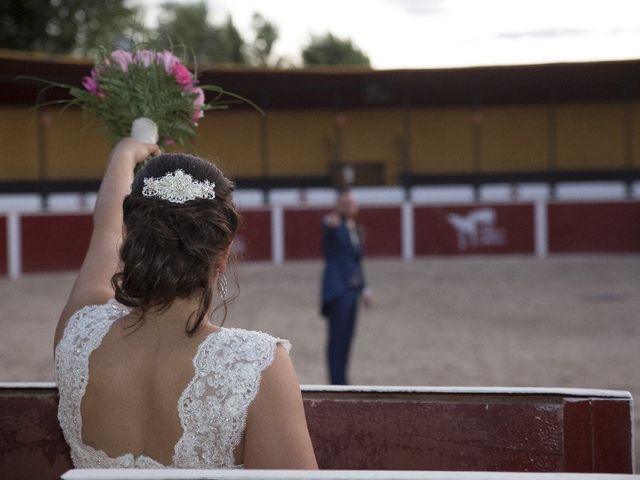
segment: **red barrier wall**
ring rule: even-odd
[[[74,270],[80,267],[88,246],[92,230],[92,215],[59,214],[61,215],[28,215],[21,218],[22,244],[22,266],[24,272],[31,272],[65,270]]]
[[[322,257],[322,235],[321,224],[323,216],[330,212],[330,209],[289,209],[284,211],[284,225],[285,259],[289,260],[304,259],[317,259]],[[401,209],[397,207],[371,207],[361,209],[358,220],[365,229],[365,253],[367,257],[386,256],[401,256]]]
[[[22,238],[22,263],[24,272],[71,270],[79,268],[89,243],[92,227],[92,215],[85,215],[62,214],[60,215],[28,215],[21,218]],[[271,215],[269,210],[242,211],[243,219],[235,243],[241,257],[250,260],[271,260]],[[2,230],[5,225],[5,219],[0,217],[0,249],[0,273],[6,272],[6,245],[6,233]]]
[[[0,274],[6,274],[8,270],[7,247],[7,217],[0,217]]]
[[[322,235],[321,224],[323,216],[332,210],[328,209],[289,209],[284,211],[284,239],[285,259],[289,260],[316,259],[322,257]]]
[[[242,218],[241,224],[234,241],[234,251],[239,255],[240,259],[255,261],[262,260],[270,260],[272,247],[271,214],[270,210],[247,210],[241,212]]]
[[[591,202],[587,203],[553,203],[548,205],[548,244],[550,253],[561,253],[640,252],[640,202]]]
[[[414,238],[416,255],[498,254],[531,254],[535,252],[534,239],[534,207],[529,204],[483,204],[481,205],[432,207],[428,206],[417,206],[414,210]]]
[[[400,256],[402,247],[401,214],[401,209],[397,207],[378,207],[374,208],[362,208],[360,212],[358,221],[361,223],[365,231],[365,253],[368,257],[385,256]]]
[[[534,205],[522,203],[510,204],[504,203],[437,206],[414,206],[414,255],[534,254]],[[605,253],[640,252],[640,202],[636,201],[606,202],[556,202],[548,204],[548,253]],[[92,228],[91,214],[26,214],[20,218],[22,233],[22,264],[24,272],[71,270],[79,268],[88,245]],[[318,259],[322,257],[321,219],[331,209],[325,208],[288,208],[283,211],[284,259],[289,260]],[[365,230],[366,256],[371,257],[400,257],[402,253],[402,209],[398,206],[362,207],[359,219]],[[253,261],[268,261],[272,259],[272,213],[269,208],[242,211],[243,219],[234,245],[241,258]],[[7,217],[0,217],[0,274],[6,274],[8,269],[7,246]]]

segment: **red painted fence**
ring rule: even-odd
[[[549,227],[549,251],[553,253],[587,253],[610,252],[617,253],[640,252],[640,202],[616,202],[598,203],[590,202],[588,203],[553,203],[548,205]]]
[[[518,389],[364,387],[303,387],[305,412],[318,462],[322,469],[502,471],[632,473],[632,398],[627,392],[548,389],[544,390]],[[57,421],[57,392],[53,384],[33,386],[15,384],[0,386],[0,477],[16,479],[54,479],[73,465]]]
[[[420,255],[489,254],[531,254],[535,253],[534,236],[534,207],[530,204],[485,204],[481,205],[449,206],[438,207],[424,206],[414,208],[415,228],[415,254]]]
[[[419,205],[363,206],[359,217],[365,232],[366,254],[370,257],[401,257],[409,261],[416,256],[441,255],[520,254],[544,256],[549,253],[640,253],[640,202],[636,201],[603,202],[497,203],[442,205]],[[11,270],[10,251],[18,252],[22,272],[30,272],[78,269],[90,239],[92,222],[90,214],[30,214],[19,215],[19,235],[12,235],[7,217],[0,216],[0,273],[20,274]],[[279,262],[289,260],[318,259],[322,256],[321,221],[329,208],[274,207],[243,211],[243,220],[234,245],[236,252],[246,260]],[[21,244],[12,250],[9,245],[13,238]]]
[[[285,258],[294,260],[320,258],[322,255],[322,236],[321,225],[322,217],[331,210],[327,209],[289,209],[284,212],[284,240]]]
[[[22,255],[22,268],[24,272],[31,272],[65,270],[74,270],[80,267],[89,244],[93,222],[91,215],[49,215],[44,214],[40,215],[25,215],[21,219]]]
[[[263,261],[271,259],[272,247],[271,212],[266,210],[244,211],[243,210],[241,224],[234,241],[234,250],[242,259],[254,261]]]

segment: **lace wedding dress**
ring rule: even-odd
[[[193,360],[194,375],[182,393],[176,406],[183,434],[175,446],[171,465],[164,465],[147,456],[127,454],[115,458],[82,442],[81,402],[89,379],[89,356],[100,344],[114,321],[129,313],[128,309],[111,299],[107,304],[84,307],[71,317],[55,352],[55,368],[60,400],[58,418],[71,453],[75,468],[243,468],[234,464],[234,450],[243,436],[248,408],[258,392],[262,371],[272,363],[278,342],[290,350],[289,342],[260,332],[224,328],[207,336],[201,343]]]

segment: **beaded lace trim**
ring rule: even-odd
[[[171,467],[184,468],[242,468],[234,463],[234,451],[240,442],[244,433],[248,408],[258,392],[262,373],[273,362],[276,344],[280,343],[289,351],[290,343],[261,332],[224,328],[205,337],[193,359],[194,375],[180,396],[177,407],[183,433],[175,446]],[[60,396],[58,416],[65,438],[71,449],[72,460],[76,468],[161,468],[166,466],[149,457],[142,455],[125,454],[116,458],[110,457],[103,451],[84,444],[81,438],[82,427],[81,404],[89,378],[89,356],[100,344],[114,321],[128,313],[127,308],[111,300],[107,304],[85,307],[72,316],[56,349],[56,375]]]

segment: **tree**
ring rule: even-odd
[[[220,46],[223,47],[224,56],[227,61],[238,64],[244,64],[248,62],[245,53],[245,41],[235,26],[232,19],[231,15],[228,15],[226,22],[219,28],[219,32]]]
[[[306,66],[313,65],[351,65],[370,66],[370,61],[367,55],[354,45],[350,39],[341,39],[328,32],[325,36],[313,36],[309,45],[304,48],[302,52],[303,61]]]
[[[126,0],[3,0],[0,4],[0,48],[43,51],[50,53],[58,53],[86,55],[92,52],[100,45],[111,45],[120,38],[140,31],[142,26],[135,20],[139,9],[125,5]]]
[[[226,22],[221,25],[211,24],[208,19],[209,13],[208,8],[204,1],[196,3],[185,4],[170,2],[162,5],[162,13],[159,20],[158,33],[163,34],[172,42],[182,44],[194,55],[198,63],[236,63],[243,64],[248,62],[244,53],[245,45],[244,40],[234,24],[231,15],[227,17]]]
[[[250,49],[250,54],[255,65],[264,66],[269,65],[274,43],[277,41],[279,34],[278,28],[272,23],[266,19],[259,13],[254,13],[252,21],[252,26],[255,33],[254,42]]]

